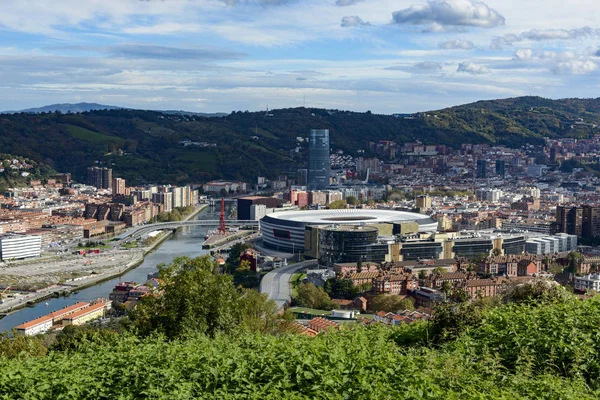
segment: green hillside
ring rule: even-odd
[[[39,163],[28,158],[7,154],[0,153],[0,194],[3,194],[6,188],[27,186],[32,180],[39,180],[44,183],[48,179],[53,177],[57,173],[50,167],[43,163]],[[16,160],[16,164],[12,163]]]
[[[463,143],[497,143],[515,147],[527,143],[541,143],[544,137],[588,137],[598,132],[595,125],[600,124],[600,99],[576,99],[550,100],[534,97],[519,98],[479,102],[437,111],[416,114],[409,118],[334,110],[310,109],[302,108],[275,110],[268,112],[235,112],[225,117],[211,118],[193,115],[164,114],[159,112],[132,110],[106,110],[77,114],[0,114],[0,147],[3,151],[21,155],[49,165],[60,171],[72,172],[77,179],[84,179],[86,168],[96,161],[113,167],[116,173],[134,183],[163,182],[179,183],[203,181],[218,178],[250,180],[258,175],[274,177],[280,174],[292,174],[306,163],[305,144],[297,142],[296,137],[306,137],[311,128],[325,128],[330,130],[332,149],[341,149],[350,154],[365,148],[368,141],[388,139],[401,143],[417,140],[430,144],[444,144],[456,147]],[[186,140],[199,143],[209,143],[207,147],[180,144]]]

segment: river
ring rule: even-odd
[[[182,256],[195,257],[207,254],[208,250],[202,250],[202,244],[208,228],[204,227],[183,227],[172,235],[155,250],[147,255],[142,263],[136,268],[127,272],[123,275],[82,290],[67,297],[54,298],[38,303],[32,307],[24,308],[9,315],[0,320],[0,332],[7,331],[21,324],[80,301],[91,301],[101,297],[108,298],[109,294],[117,283],[123,281],[134,281],[140,283],[146,282],[147,275],[157,271],[157,266],[162,263],[170,263],[175,257]],[[197,215],[194,219],[218,219],[220,207],[208,207]]]

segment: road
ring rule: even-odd
[[[291,293],[290,280],[293,274],[304,268],[317,265],[317,260],[311,260],[285,266],[272,271],[266,274],[261,281],[260,292],[268,294],[268,298],[274,300],[280,310],[291,301]]]

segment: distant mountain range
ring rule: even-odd
[[[55,104],[34,108],[32,108],[14,111],[3,111],[2,114],[23,113],[30,113],[34,114],[41,113],[57,112],[66,113],[79,113],[92,111],[97,110],[110,110],[123,109],[123,107],[105,105],[94,103],[89,103],[81,102],[83,103],[70,104],[72,103]]]
[[[25,157],[48,165],[61,172],[72,172],[77,179],[85,180],[87,166],[96,164],[113,166],[115,175],[126,178],[129,183],[196,183],[218,178],[251,181],[260,176],[274,178],[282,175],[294,177],[298,168],[305,168],[307,160],[306,143],[296,139],[307,136],[310,129],[330,129],[330,148],[352,155],[377,156],[368,148],[368,141],[390,140],[401,144],[418,140],[425,144],[443,144],[457,149],[464,143],[500,144],[515,148],[525,144],[544,144],[544,138],[587,138],[600,133],[600,99],[570,99],[552,100],[535,97],[521,97],[479,102],[433,111],[410,114],[383,115],[327,109],[305,108],[275,109],[268,112],[234,112],[224,117],[207,117],[198,113],[149,111],[126,109],[106,109],[74,114],[67,111],[108,107],[100,105],[77,108],[65,108],[59,113],[22,113],[0,115],[0,149],[4,152]]]
[[[98,110],[125,110],[130,108],[92,103],[81,102],[73,104],[71,103],[55,104],[34,108],[20,110],[6,111],[0,112],[0,114],[29,113],[34,114],[60,112],[65,114],[72,113],[80,113]],[[191,116],[218,117],[229,115],[226,113],[202,113],[179,110],[160,110],[158,111],[167,114],[174,114]]]

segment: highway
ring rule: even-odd
[[[261,281],[260,288],[260,292],[268,294],[268,298],[275,301],[279,309],[284,308],[291,300],[291,293],[290,280],[293,274],[308,267],[317,265],[317,260],[311,260],[289,265],[276,269],[266,274]]]

